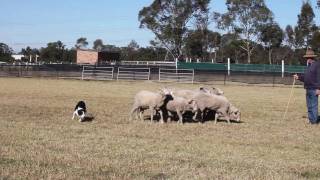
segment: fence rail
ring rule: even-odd
[[[121,61],[121,65],[150,65],[165,66],[175,66],[175,62],[169,61]]]
[[[139,80],[145,80],[166,81],[183,82],[200,82],[221,83],[225,84],[229,82],[241,82],[249,84],[292,84],[292,73],[300,73],[304,71],[305,66],[289,66],[285,65],[283,72],[279,65],[270,66],[268,65],[237,65],[231,64],[230,73],[226,64],[198,63],[184,63],[179,62],[179,69],[187,69],[193,71],[193,79],[189,78],[184,78],[185,74],[183,73],[192,73],[190,72],[179,72],[180,76],[178,76],[175,70],[175,67],[161,66],[149,66],[145,65],[137,66],[122,66],[116,65],[112,66],[108,65],[104,66],[98,66],[98,69],[94,66],[90,66],[91,69],[85,67],[84,70],[90,70],[95,69],[95,71],[83,71],[83,66],[78,65],[56,64],[30,65],[16,65],[0,64],[0,77],[44,77],[55,78],[82,79],[82,75],[85,79],[89,76],[85,73],[93,74],[93,76],[90,75],[91,79],[105,80],[110,79]],[[99,69],[100,68],[109,68],[110,75],[106,76],[105,69]],[[264,67],[257,70],[253,69],[256,66]],[[164,72],[164,69],[170,69],[169,72]],[[187,68],[181,68],[183,64]],[[102,78],[92,78],[96,76]],[[250,69],[255,71],[249,71]],[[186,74],[189,76],[192,74]]]
[[[114,68],[112,67],[103,67],[87,66],[83,66],[82,75],[81,79],[83,80],[87,79],[87,80],[91,79],[100,80],[112,80],[114,76]]]
[[[289,65],[279,65],[259,64],[230,64],[230,68],[229,71],[246,72],[260,72],[273,73],[277,72],[288,73],[302,73],[304,72],[306,67],[305,66]],[[223,71],[227,71],[228,69],[228,64],[224,64],[224,63],[220,64],[206,63],[193,63],[179,62],[178,64],[178,68],[190,69],[201,70],[210,70]]]
[[[150,80],[150,68],[132,68],[118,67],[117,78],[117,80],[121,79],[132,80]]]
[[[194,81],[194,70],[192,69],[167,69],[159,68],[159,81],[166,81],[183,82],[188,82],[193,83]]]

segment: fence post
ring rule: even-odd
[[[84,72],[85,66],[83,66],[82,71],[82,77],[81,75],[82,79],[81,77],[82,81],[84,78]]]
[[[194,73],[195,75],[194,70],[193,68],[192,77],[192,85],[194,82]]]
[[[179,59],[175,58],[175,64],[176,70],[178,67],[178,60]]]
[[[120,67],[118,67],[117,76],[117,82],[119,78]]]
[[[282,71],[281,69],[282,73],[282,78],[284,78],[284,60],[282,60]]]
[[[228,64],[227,63],[228,76],[230,76],[230,59],[229,57],[227,62]]]

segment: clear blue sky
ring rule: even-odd
[[[0,7],[0,42],[6,43],[17,52],[28,45],[34,48],[45,47],[48,42],[52,42],[60,40],[69,48],[73,46],[79,37],[86,37],[90,43],[89,48],[94,40],[101,38],[105,44],[112,44],[118,46],[125,46],[132,40],[136,40],[140,46],[147,46],[150,40],[154,38],[153,34],[147,29],[139,29],[138,13],[144,6],[148,6],[153,0],[58,0],[1,0]],[[266,0],[268,7],[273,11],[275,19],[283,28],[288,24],[295,25],[303,0]],[[225,0],[211,0],[211,9],[220,12],[225,11]],[[316,16],[316,24],[320,26],[320,9],[315,8],[316,0],[310,0]]]

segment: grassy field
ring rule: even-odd
[[[122,82],[110,81],[104,82],[71,80],[0,78],[0,179],[320,179],[320,126],[310,126],[305,118],[306,112],[304,90],[300,88],[294,88],[294,95],[286,119],[281,120],[290,94],[290,87],[282,87],[234,86],[230,85],[222,86],[215,86],[224,90],[226,95],[231,102],[242,110],[242,123],[236,123],[228,124],[222,121],[215,125],[211,120],[203,124],[193,123],[178,124],[174,122],[166,124],[154,123],[128,120],[128,114],[131,108],[134,94],[140,90],[145,89],[154,91],[163,86],[179,88],[196,88],[201,84],[163,84],[152,82]],[[86,100],[88,111],[95,115],[94,121],[81,123],[71,119],[73,108],[78,100]]]

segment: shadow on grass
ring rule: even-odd
[[[92,122],[95,118],[92,114],[88,114],[88,116],[87,114],[81,122]]]
[[[301,173],[301,176],[308,179],[320,179],[320,171],[316,170],[312,171],[306,171]]]
[[[202,123],[214,121],[215,117],[215,112],[213,111],[208,111],[202,122],[200,120],[199,114],[196,119],[197,120],[193,120],[193,113],[191,112],[186,112],[183,116],[183,122],[186,123]],[[179,119],[176,113],[173,113],[173,118],[171,118],[171,122],[176,121],[180,120]],[[161,115],[157,114],[153,116],[153,120],[159,122],[160,120],[160,116]],[[242,121],[230,120],[230,123],[240,124],[245,122]],[[164,113],[164,121],[167,122],[168,117],[167,113]],[[227,122],[226,120],[222,120],[218,119],[217,122]],[[151,120],[150,116],[146,117],[148,118],[144,118],[144,120]]]

